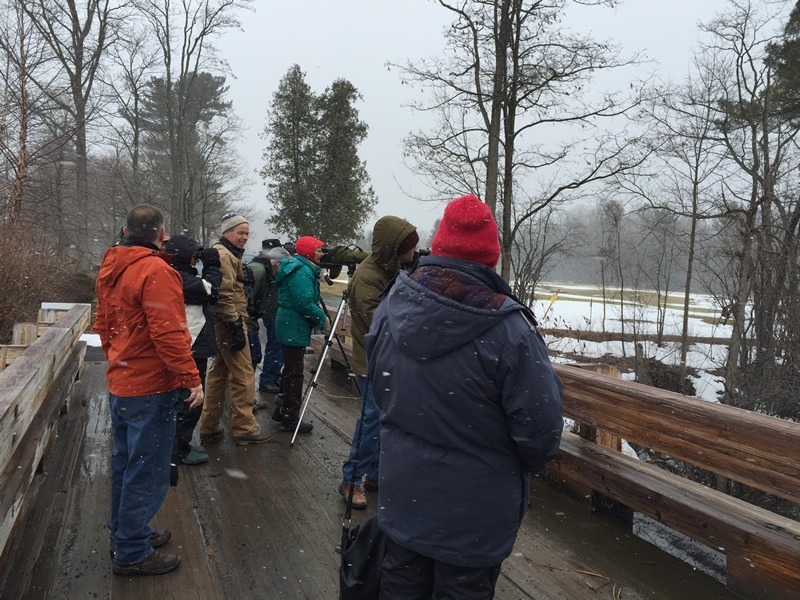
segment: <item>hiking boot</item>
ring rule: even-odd
[[[360,486],[356,485],[353,490],[352,507],[353,509],[362,510],[367,508],[367,500],[362,491]],[[339,488],[339,493],[342,495],[344,503],[347,504],[350,492],[351,484],[347,482],[342,482]]]
[[[281,424],[281,431],[286,432],[293,433],[297,429],[298,419],[293,419],[287,416],[283,420]],[[309,423],[302,422],[299,428],[298,433],[302,434],[306,434],[310,433],[313,429],[313,425]]]
[[[192,466],[195,465],[199,465],[208,462],[209,457],[206,453],[196,452],[193,448],[186,456],[181,459],[180,458],[178,463]]]
[[[366,478],[364,481],[364,487],[363,485],[365,491],[376,492],[379,490],[379,479],[374,479]]]
[[[270,432],[266,432],[262,431],[257,434],[243,435],[233,437],[235,444],[239,446],[254,444],[262,444],[268,442],[274,435]]]
[[[171,530],[167,529],[160,533],[156,530],[153,535],[150,539],[150,543],[152,548],[158,548],[166,544],[172,537]],[[113,560],[115,553],[115,546],[112,542],[110,549],[110,555]]]
[[[181,561],[180,556],[163,553],[155,549],[151,554],[141,561],[130,564],[120,564],[115,562],[113,566],[113,572],[118,575],[156,575],[168,573],[178,567]]]
[[[272,382],[265,382],[267,383],[260,384],[258,388],[261,392],[276,394],[281,390],[278,385]]]
[[[268,408],[269,404],[270,403],[265,400],[257,397],[258,398],[254,398],[253,411],[258,410],[266,408]]]
[[[274,422],[282,423],[290,417],[282,411],[280,406],[276,406],[273,412],[271,417]]]
[[[208,433],[200,433],[200,439],[203,444],[222,438],[224,434],[224,430],[220,428],[215,431]]]
[[[167,529],[160,533],[156,530],[153,535],[150,539],[151,547],[155,549],[160,547],[166,544],[172,537],[171,530]]]

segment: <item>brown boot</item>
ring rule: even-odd
[[[364,510],[367,506],[367,500],[360,486],[356,485],[353,490],[352,505],[353,509]],[[350,493],[351,484],[347,482],[342,482],[339,489],[340,494],[343,496],[343,500],[346,504],[348,501]]]
[[[113,572],[118,575],[156,575],[168,573],[178,567],[181,561],[180,556],[162,553],[155,549],[150,555],[143,560],[136,563],[128,564],[120,564],[115,562],[113,565]]]

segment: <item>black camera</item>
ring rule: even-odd
[[[192,258],[193,258],[199,261],[202,260],[203,253],[205,249],[201,246],[193,253]]]

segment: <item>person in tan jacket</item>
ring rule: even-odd
[[[247,219],[237,213],[229,213],[222,218],[220,229],[222,236],[219,242],[213,246],[219,252],[222,277],[218,301],[215,306],[215,335],[219,353],[214,359],[206,381],[206,399],[200,421],[201,442],[205,443],[221,438],[224,434],[220,422],[223,412],[227,386],[229,382],[232,420],[231,427],[235,445],[262,444],[272,438],[271,434],[262,431],[255,418],[253,411],[255,388],[254,372],[247,340],[244,322],[247,316],[247,299],[244,287],[244,275],[242,263],[242,255],[249,236],[249,225]]]

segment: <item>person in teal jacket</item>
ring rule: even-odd
[[[320,306],[319,268],[324,242],[310,236],[302,236],[295,244],[296,256],[282,260],[274,282],[278,287],[278,309],[276,317],[276,336],[282,347],[284,362],[280,383],[279,403],[271,418],[281,423],[281,430],[292,433],[297,427],[302,398],[305,348],[309,345],[312,328],[323,329],[327,316]],[[299,433],[309,433],[314,427],[309,423],[302,423]]]

